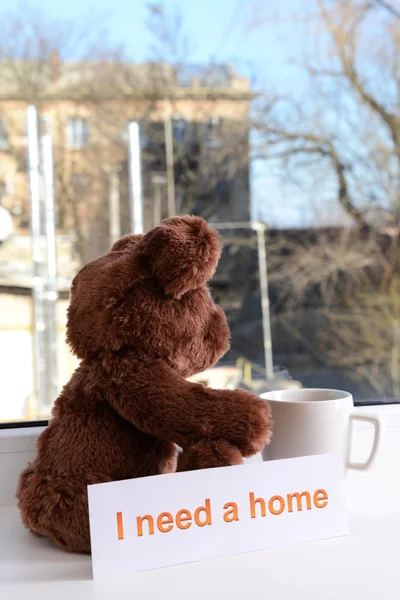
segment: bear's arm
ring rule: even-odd
[[[156,360],[141,369],[129,378],[112,394],[108,395],[108,400],[115,410],[125,419],[131,422],[140,430],[161,439],[173,442],[183,447],[188,444],[205,438],[212,439],[225,439],[238,447],[245,456],[250,455],[262,448],[266,441],[270,423],[269,407],[267,403],[251,393],[241,390],[215,390],[187,381],[161,360]]]

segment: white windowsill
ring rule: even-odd
[[[43,427],[25,427],[21,428],[15,427],[16,428],[0,429],[0,454],[6,453],[34,451],[37,438],[43,429]]]
[[[91,562],[89,557],[65,552],[56,548],[47,540],[32,535],[22,527],[17,508],[6,504],[14,504],[13,494],[18,473],[33,455],[39,428],[0,431],[0,598],[16,600],[55,600],[69,600],[72,596],[74,600],[145,599],[184,600],[224,599],[237,600],[250,597],[271,598],[275,600],[312,600],[317,597],[326,600],[375,600],[379,597],[389,600],[398,600],[400,593],[400,586],[397,574],[400,548],[400,405],[360,408],[358,412],[371,412],[381,414],[386,420],[386,436],[383,450],[376,466],[369,474],[350,474],[346,483],[350,533],[348,537],[265,551],[257,552],[151,571],[107,580],[91,581]],[[367,425],[359,423],[356,434],[355,460],[362,459],[369,447],[372,434]],[[12,498],[1,507],[2,496]]]
[[[0,506],[11,506],[15,505],[14,495],[19,474],[25,466],[34,456],[37,437],[43,429],[42,427],[25,427],[0,430]],[[384,447],[375,469],[380,472],[393,473],[400,461],[400,408],[399,404],[381,406],[377,405],[370,407],[361,407],[354,409],[360,413],[368,412],[380,415],[384,419],[386,428]],[[356,422],[355,448],[352,456],[353,460],[363,462],[367,456],[372,443],[372,427],[366,422]],[[359,472],[350,472],[349,478],[367,477],[369,473]]]

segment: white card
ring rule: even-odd
[[[335,455],[314,456],[148,477],[88,486],[90,527],[94,579],[227,555],[345,535],[347,531],[342,457]]]

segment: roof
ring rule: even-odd
[[[178,75],[181,85],[187,87],[192,85],[194,79],[200,87],[215,88],[230,87],[234,79],[238,78],[238,75],[232,66],[228,64],[213,64],[209,65],[195,64],[190,64],[188,65],[184,65],[179,71],[179,75]]]
[[[196,64],[186,65],[181,68],[176,68],[170,64],[153,62],[141,63],[120,62],[111,60],[71,62],[62,62],[53,56],[45,62],[16,60],[0,62],[0,97],[17,99],[24,98],[38,94],[54,97],[84,96],[95,93],[99,95],[117,96],[155,94],[165,96],[168,90],[180,91],[180,95],[196,94],[202,96],[208,93],[228,94],[249,99],[253,97],[248,79],[239,77],[232,66],[225,64],[202,65]]]

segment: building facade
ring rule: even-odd
[[[26,65],[5,65],[0,76],[0,203],[13,216],[14,236],[29,236],[30,210],[27,169],[26,109],[29,104],[37,105],[42,130],[51,131],[53,139],[57,228],[59,235],[73,236],[80,261],[86,261],[106,251],[113,237],[130,231],[129,204],[129,157],[127,145],[127,124],[137,120],[140,125],[142,172],[144,196],[144,225],[146,230],[174,212],[199,214],[212,221],[247,221],[249,217],[249,144],[250,104],[253,97],[248,80],[238,77],[228,66],[215,66],[208,69],[188,68],[180,73],[167,65],[150,64],[142,65],[86,63],[62,64],[56,56],[51,56],[48,65],[34,76],[26,77]],[[39,69],[38,65],[32,64],[31,70]]]
[[[0,419],[36,418],[45,415],[41,408],[34,366],[39,359],[34,350],[35,303],[32,291],[33,277],[26,125],[27,107],[32,104],[38,109],[40,132],[52,133],[57,237],[57,273],[58,295],[56,309],[56,377],[59,389],[68,379],[77,364],[65,343],[66,313],[70,283],[81,264],[108,251],[113,240],[132,230],[129,206],[129,158],[126,126],[133,121],[139,122],[144,209],[144,229],[148,230],[169,215],[189,212],[203,216],[212,222],[249,220],[249,114],[252,95],[248,80],[240,78],[228,67],[192,68],[178,72],[167,65],[128,65],[109,62],[69,64],[62,63],[52,54],[46,64],[20,62],[0,63],[0,204],[3,214],[12,215],[13,227],[11,235],[0,241],[0,361],[6,376],[4,382],[7,404],[0,415]]]

